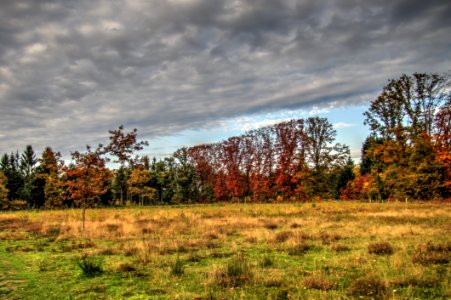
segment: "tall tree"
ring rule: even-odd
[[[20,199],[20,192],[23,187],[24,181],[22,174],[20,170],[20,157],[18,152],[9,154],[9,157],[6,153],[0,161],[0,169],[4,174],[7,178],[7,188],[9,192],[8,195],[8,199],[11,200]]]
[[[34,207],[36,203],[33,198],[33,193],[35,189],[35,166],[38,161],[31,145],[27,145],[24,151],[21,156],[20,164],[20,168],[22,175],[23,181],[23,185],[19,192],[20,192],[21,199],[26,200],[28,204]]]
[[[61,196],[62,190],[60,187],[60,172],[62,165],[60,152],[54,152],[51,147],[46,147],[38,160],[39,164],[35,170],[34,183],[32,193],[32,202],[35,207],[40,207],[44,206],[50,208],[54,205],[61,206],[62,202]]]
[[[446,177],[440,174],[446,173],[446,165],[440,162],[437,143],[440,139],[436,134],[438,125],[437,118],[437,112],[441,112],[451,102],[451,94],[448,85],[449,78],[435,74],[416,73],[411,76],[403,75],[397,79],[391,79],[382,92],[371,104],[369,110],[365,112],[365,124],[370,126],[371,134],[379,141],[369,146],[365,154],[372,159],[371,174],[389,197],[402,198],[417,198],[428,199],[437,197],[441,190]]]
[[[189,148],[183,147],[174,152],[173,155],[176,165],[175,174],[174,189],[175,187],[174,196],[174,201],[178,203],[183,202],[190,202],[194,200],[198,197],[196,180],[197,181],[195,169],[189,160],[188,149]]]
[[[350,158],[350,151],[348,146],[338,143],[334,143],[336,136],[336,131],[326,118],[312,117],[307,119],[304,133],[305,135],[305,160],[308,167],[311,168],[312,174],[307,182],[312,186],[308,188],[313,192],[314,195],[321,196],[326,196],[330,195],[333,188],[333,184],[330,180],[329,173],[334,167],[342,167],[346,165]]]

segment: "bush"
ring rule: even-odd
[[[422,244],[418,246],[413,257],[413,262],[423,264],[447,264],[450,260],[451,244],[434,244],[430,242],[426,244]]]
[[[390,243],[386,242],[381,242],[379,243],[373,243],[368,245],[368,251],[370,254],[383,255],[389,255],[393,254],[394,250]]]
[[[96,259],[85,255],[78,259],[76,261],[77,265],[79,266],[82,271],[82,276],[90,278],[98,276],[102,274],[103,273],[102,262],[100,259]]]
[[[365,297],[370,297],[374,299],[380,299],[384,298],[386,287],[383,282],[379,279],[374,277],[368,277],[364,278],[359,278],[354,281],[351,285],[349,289],[350,294],[354,296]]]

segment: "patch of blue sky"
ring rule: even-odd
[[[158,159],[171,156],[178,148],[218,142],[233,136],[238,136],[250,130],[271,125],[292,119],[305,118],[313,116],[317,116],[327,118],[337,131],[336,142],[350,146],[351,151],[351,155],[355,162],[359,162],[361,148],[363,141],[369,134],[368,128],[363,125],[364,118],[363,113],[367,107],[359,106],[347,106],[349,107],[328,108],[320,109],[314,108],[310,110],[285,110],[274,112],[242,116],[221,121],[218,125],[210,128],[192,129],[188,129],[181,131],[174,135],[155,138],[149,141],[150,145],[143,153]]]

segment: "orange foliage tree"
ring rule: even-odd
[[[106,160],[101,156],[103,153],[99,148],[94,151],[91,151],[91,147],[87,146],[87,152],[81,153],[77,151],[71,154],[74,161],[74,164],[64,168],[64,171],[66,179],[65,184],[70,197],[74,202],[74,203],[82,208],[82,228],[84,231],[85,225],[86,208],[93,206],[98,202],[101,196],[107,192],[109,185],[109,180],[111,177],[111,171],[106,166]]]

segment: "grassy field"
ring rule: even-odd
[[[355,299],[451,299],[450,278],[451,234],[451,204],[443,203],[357,203],[322,202],[314,204],[248,204],[87,210],[86,230],[81,232],[81,210],[0,213],[0,298],[11,299]]]

